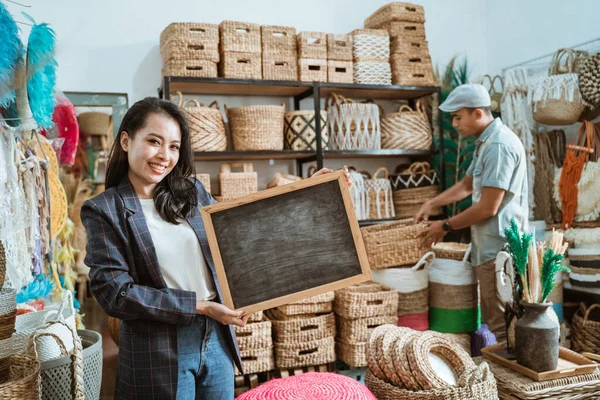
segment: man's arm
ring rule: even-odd
[[[497,214],[505,193],[504,189],[493,187],[484,187],[482,190],[482,194],[480,202],[473,205],[463,212],[449,219],[448,222],[454,230],[465,228],[471,226],[495,216]]]
[[[427,220],[433,207],[441,207],[462,200],[472,194],[473,186],[473,180],[472,176],[466,175],[462,180],[434,198],[429,200],[424,203],[416,215],[413,221],[418,222],[422,220]]]

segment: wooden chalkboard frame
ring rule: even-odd
[[[371,280],[371,274],[367,256],[359,224],[356,217],[347,182],[342,170],[320,176],[273,188],[262,191],[228,201],[215,204],[201,208],[201,214],[204,224],[217,275],[222,291],[224,304],[228,307],[234,309],[234,304],[220,250],[213,223],[213,214],[236,207],[306,188],[337,180],[340,190],[337,195],[341,194],[361,269],[360,274],[313,288],[286,295],[243,307],[246,314],[257,312],[276,307],[328,292],[341,289],[348,286]]]

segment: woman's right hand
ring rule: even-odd
[[[222,304],[211,301],[197,301],[196,306],[196,313],[207,316],[219,322],[224,325],[235,325],[240,327],[244,327],[250,315],[245,315],[244,310],[232,310]]]
[[[427,221],[431,213],[432,206],[430,205],[432,204],[427,201],[425,203],[424,202],[415,216],[413,222],[416,223],[423,221]]]

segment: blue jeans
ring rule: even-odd
[[[234,371],[233,362],[228,350],[224,333],[227,327],[208,317],[198,315],[190,326],[178,327],[177,339],[178,343],[178,374],[177,399],[188,400],[192,399],[213,400],[234,400]]]

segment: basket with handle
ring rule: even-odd
[[[593,353],[600,354],[600,318],[592,318],[592,313],[595,309],[597,315],[600,308],[600,304],[594,304],[587,308],[584,303],[581,303],[579,309],[573,317],[571,335],[572,346],[573,350],[580,352],[584,351]]]
[[[225,108],[231,131],[234,150],[246,151],[263,150],[282,150],[284,142],[283,137],[283,126],[285,107],[282,103],[281,106],[250,106],[234,108],[228,108],[225,104]]]
[[[237,163],[229,164],[225,163],[220,165],[219,181],[221,196],[227,198],[234,198],[257,192],[258,191],[257,180],[257,174],[253,169],[252,163]],[[241,168],[242,172],[233,172],[231,168]]]
[[[367,207],[369,211],[368,219],[387,219],[395,217],[394,205],[392,195],[392,188],[387,169],[385,167],[381,167],[374,172],[372,179],[365,179],[365,187],[367,194]]]
[[[372,103],[357,103],[352,100],[333,93],[328,98],[326,103],[327,113],[327,121],[329,126],[330,144],[330,148],[336,150],[376,150],[380,149],[381,143],[381,137],[379,116],[379,109],[377,105]]]
[[[207,107],[200,103],[195,99],[191,98],[184,101],[182,93],[178,91],[174,94],[178,97],[178,104],[184,113],[188,122],[191,134],[192,151],[225,151],[227,148],[227,136],[223,119],[218,101],[214,101]]]
[[[390,175],[390,180],[394,191],[432,186],[438,184],[438,180],[437,173],[433,170],[428,162],[414,162],[406,170],[399,172],[403,165],[399,165],[396,170],[396,174]]]
[[[491,101],[491,112],[500,112],[500,105],[504,89],[504,81],[501,75],[497,75],[492,78],[490,75],[484,75],[482,83],[484,86],[489,85],[488,91],[490,95]],[[496,88],[496,82],[498,82],[500,86],[500,90]]]
[[[381,144],[382,148],[387,149],[419,150],[429,150],[432,145],[432,128],[427,115],[422,101],[418,100],[414,111],[409,105],[402,105],[398,112],[385,114],[381,115]]]

